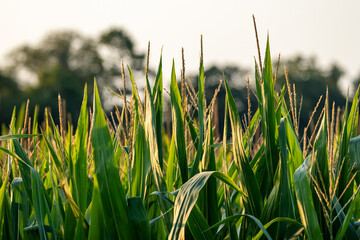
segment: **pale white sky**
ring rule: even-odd
[[[29,0],[0,1],[0,62],[5,63],[5,54],[18,45],[25,43],[37,43],[48,31],[60,29],[73,29],[88,35],[95,36],[111,26],[119,26],[125,28],[134,39],[138,50],[145,50],[150,39],[151,43],[151,66],[157,66],[161,47],[164,46],[163,56],[164,66],[164,74],[170,74],[170,67],[173,57],[179,73],[181,61],[181,47],[185,48],[186,66],[187,70],[194,71],[198,68],[200,47],[199,40],[202,33],[204,37],[204,55],[205,67],[217,62],[220,66],[228,63],[234,63],[253,68],[253,57],[257,56],[257,52],[251,15],[255,13],[263,55],[265,48],[267,31],[270,35],[271,53],[275,59],[279,52],[284,57],[293,56],[299,52],[307,56],[316,55],[320,63],[325,66],[333,62],[339,63],[348,74],[345,79],[349,80],[360,74],[360,29],[358,25],[360,21],[360,1],[354,0],[304,0],[300,1],[284,0],[261,1],[221,0],[196,1],[192,0],[175,1],[155,0],[151,1],[79,0]]]

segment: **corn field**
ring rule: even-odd
[[[27,108],[14,114],[8,130],[4,130],[0,140],[0,239],[345,239],[360,239],[360,174],[360,138],[356,136],[358,131],[359,88],[352,101],[347,103],[344,109],[336,110],[335,104],[328,103],[326,95],[314,110],[320,117],[316,120],[313,114],[307,128],[299,130],[300,110],[295,91],[288,81],[279,92],[275,91],[276,74],[273,74],[268,39],[263,65],[260,57],[255,64],[255,94],[258,100],[257,111],[243,117],[239,116],[234,99],[225,78],[219,87],[218,91],[226,91],[225,113],[224,120],[223,137],[214,137],[214,125],[212,121],[216,97],[209,103],[205,103],[204,74],[203,60],[201,52],[197,93],[185,79],[183,66],[182,77],[177,78],[174,62],[172,68],[170,89],[171,117],[170,131],[165,131],[164,94],[161,55],[156,77],[151,86],[148,74],[142,100],[129,66],[127,72],[132,84],[132,96],[117,93],[124,103],[123,108],[110,117],[104,114],[96,82],[94,84],[92,109],[87,109],[88,95],[85,86],[82,106],[76,127],[63,121],[61,101],[59,97],[60,124],[56,125],[49,112],[45,112],[45,124],[38,123],[38,110],[30,117]],[[125,72],[123,68],[124,89],[125,85]]]

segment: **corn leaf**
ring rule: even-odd
[[[136,239],[150,239],[150,235],[149,222],[148,218],[147,213],[143,205],[142,201],[140,197],[134,197],[126,199],[128,203],[129,209],[129,217],[133,226],[136,230],[135,235]]]
[[[146,79],[147,88],[146,97],[146,103],[145,126],[145,134],[147,142],[149,146],[149,150],[152,173],[154,181],[156,188],[156,190],[161,191],[167,191],[166,185],[160,164],[159,159],[159,152],[157,143],[156,126],[156,121],[153,103],[153,98],[151,94],[149,81]]]
[[[295,192],[296,194],[300,217],[305,230],[306,234],[309,239],[323,239],[322,236],[318,220],[315,209],[310,186],[309,178],[307,170],[307,165],[306,160],[295,172],[293,181],[294,181]]]
[[[196,202],[200,191],[204,186],[208,180],[212,175],[217,178],[221,180],[227,184],[231,186],[241,193],[244,194],[240,188],[235,184],[231,178],[224,174],[219,172],[212,171],[206,172],[199,173],[187,181],[180,189],[175,201],[174,210],[174,217],[173,226],[169,235],[169,239],[184,239],[185,235],[185,225]]]
[[[39,134],[15,134],[11,135],[6,135],[0,136],[0,141],[15,139],[19,139],[23,138],[32,137],[39,136]]]
[[[97,87],[95,80],[94,85],[93,110],[94,108],[93,121],[93,126],[91,134],[91,140],[93,153],[93,157],[95,169],[95,176],[99,185],[102,205],[104,212],[104,217],[106,225],[106,228],[110,238],[133,239],[133,230],[129,220],[125,196],[120,179],[118,169],[113,165],[114,151],[110,134],[101,104]]]
[[[91,224],[90,225],[88,239],[91,240],[103,239],[105,235],[104,230],[105,224],[104,226],[103,209],[101,202],[101,198],[98,184],[95,178],[92,197],[91,208],[91,213],[90,220]]]
[[[171,100],[172,110],[172,127],[174,135],[174,140],[177,158],[180,169],[182,181],[184,184],[188,179],[188,168],[186,152],[185,137],[184,123],[184,119],[182,107],[182,102],[180,92],[177,84],[175,70],[175,64],[173,60],[171,80],[170,89]]]
[[[256,178],[247,159],[243,145],[243,138],[240,118],[237,111],[235,102],[228,85],[225,79],[226,92],[226,96],[228,103],[231,126],[233,137],[233,146],[234,160],[237,167],[240,181],[240,189],[248,196],[243,198],[244,203],[246,211],[250,214],[256,217],[260,217],[263,207],[262,198],[260,193],[260,189]]]
[[[8,182],[8,177],[7,175],[4,181],[1,186],[0,191],[0,239],[3,239],[4,226],[5,218],[6,206],[7,208],[6,202],[5,202],[7,197],[6,194],[6,189]]]
[[[163,86],[162,65],[162,55],[161,53],[157,74],[152,93],[153,97],[153,102],[155,114],[156,122],[156,132],[158,148],[159,160],[160,167],[163,168],[163,152],[162,135],[163,137],[162,130],[163,106]]]
[[[192,177],[197,173],[199,172],[199,165],[200,161],[202,158],[203,150],[204,132],[205,128],[204,124],[205,112],[205,110],[206,112],[204,98],[205,100],[204,79],[204,71],[203,62],[201,58],[200,63],[199,71],[198,86],[198,135],[197,148],[196,157],[193,163],[193,165],[191,170],[190,177]]]
[[[351,139],[349,144],[350,166],[354,166],[354,168],[357,173],[356,177],[355,178],[358,185],[360,184],[360,177],[359,173],[360,169],[360,136],[358,136],[356,137]]]
[[[166,182],[167,187],[169,192],[174,190],[174,183],[176,175],[176,166],[175,166],[177,161],[176,154],[175,146],[174,135],[173,135],[171,139],[171,141],[168,159],[167,163]]]
[[[216,179],[210,178],[205,188],[205,192],[204,203],[205,208],[203,212],[206,218],[209,225],[212,225],[218,221],[221,215],[217,203],[217,188]],[[205,171],[216,171],[216,167],[214,147],[209,147],[214,144],[214,138],[212,128],[212,124],[211,117],[209,117],[207,130],[208,129],[205,139],[205,146],[202,163]]]
[[[353,99],[352,105],[349,114],[348,111],[348,97],[346,103],[344,116],[343,119],[343,124],[342,128],[340,141],[339,146],[339,152],[337,160],[337,175],[339,178],[339,185],[337,190],[340,195],[345,191],[344,195],[340,200],[340,202],[343,206],[352,196],[353,183],[351,183],[351,186],[347,188],[348,182],[347,178],[350,173],[352,166],[349,165],[349,157],[348,153],[350,140],[355,133],[351,132],[358,128],[354,125],[358,118],[358,111],[359,91],[359,87]]]
[[[281,158],[281,162],[280,185],[281,196],[280,203],[280,210],[279,217],[295,217],[293,213],[294,208],[293,204],[292,196],[291,187],[288,176],[288,165],[287,167],[288,159],[288,151],[286,145],[287,144],[286,137],[286,124],[287,120],[283,118],[280,122],[279,134],[279,138]],[[279,226],[278,234],[277,238],[283,238],[286,232],[286,223],[282,222]]]
[[[133,132],[134,140],[132,154],[131,178],[129,179],[130,185],[130,197],[141,196],[144,200],[145,196],[146,186],[146,181],[150,168],[150,157],[149,152],[148,145],[146,141],[144,125],[144,117],[142,112],[140,108],[141,104],[138,97],[132,71],[128,68],[129,73],[132,84],[132,91],[134,102],[134,111]]]
[[[278,130],[278,124],[279,124],[275,110],[275,97],[273,81],[272,68],[269,40],[269,36],[268,36],[265,56],[264,67],[262,74],[262,78],[261,85],[257,87],[257,92],[258,98],[261,102],[262,107],[260,107],[261,120],[263,133],[264,145],[264,149],[266,161],[264,163],[264,169],[260,171],[264,171],[267,172],[263,174],[264,178],[260,180],[260,185],[263,190],[264,188],[263,194],[269,193],[272,188],[272,176],[274,176],[279,161]]]
[[[74,165],[74,174],[75,184],[77,191],[77,198],[76,200],[81,212],[84,214],[86,210],[87,204],[87,183],[88,179],[87,178],[87,139],[88,125],[87,102],[87,86],[85,85],[84,91],[84,95],[79,117],[78,122],[77,129],[75,135],[75,153],[76,153]]]

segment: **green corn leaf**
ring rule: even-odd
[[[20,235],[22,239],[23,237],[24,239],[24,234],[23,230],[26,226],[30,225],[28,223],[30,212],[30,207],[28,203],[28,198],[27,193],[24,186],[23,181],[21,178],[15,178],[12,182],[11,184],[13,196],[11,204],[11,210],[13,218],[12,220],[13,222],[13,235]]]
[[[350,166],[352,167],[354,165],[356,171],[360,172],[360,136],[356,136],[358,137],[351,138],[350,141],[349,145],[350,161]],[[359,87],[358,89],[355,96],[353,100],[353,106],[355,105],[355,101],[360,101],[358,100],[358,96],[360,89]],[[358,173],[356,177],[357,181],[357,185],[358,184],[360,183],[360,174]],[[354,108],[354,115],[355,119],[358,119],[357,114],[358,116],[358,114]],[[354,127],[358,126],[357,125],[356,122]],[[353,112],[353,109],[351,109],[351,112]],[[354,133],[356,132],[354,129]]]
[[[6,206],[7,208],[6,200],[7,196],[6,193],[6,189],[8,182],[9,178],[7,175],[4,181],[1,186],[0,191],[0,239],[3,239],[4,235],[3,237],[4,227],[5,229],[4,223],[6,220],[5,221]]]
[[[13,141],[15,153],[18,157],[17,159],[22,178],[24,182],[25,188],[27,192],[28,196],[30,196],[30,200],[32,200],[31,195],[31,184],[30,171],[32,167],[32,165],[24,149],[23,149],[18,141],[19,140],[14,139]]]
[[[17,115],[15,128],[13,132],[16,133],[20,133],[21,130],[24,125],[24,122],[26,106],[25,102],[23,102]],[[14,110],[15,112],[15,107]]]
[[[320,127],[314,143],[313,151],[311,161],[309,162],[309,166],[311,169],[311,173],[314,178],[320,183],[320,181],[324,181],[325,186],[329,186],[329,166],[327,152],[327,128],[326,113],[325,113],[322,119]],[[320,178],[319,174],[319,170],[322,175]],[[326,189],[325,192],[328,192],[328,189]],[[322,180],[319,179],[322,178]]]
[[[246,155],[250,155],[252,147],[251,139],[253,139],[258,128],[258,126],[261,120],[259,110],[256,110],[250,121],[248,128],[245,133],[246,134],[246,138],[244,138],[244,143],[245,141],[244,148],[246,148]],[[250,144],[249,142],[250,140]],[[252,163],[252,160],[251,161]]]
[[[159,161],[158,149],[156,131],[156,122],[154,109],[153,102],[153,98],[150,89],[150,85],[148,80],[146,77],[146,84],[147,84],[145,97],[146,99],[145,130],[146,140],[149,147],[149,151],[151,167],[154,184],[157,191],[166,192],[167,188],[165,180]],[[160,199],[159,202],[160,208],[162,213],[166,212],[169,207],[166,203]],[[171,216],[166,216],[165,225],[167,230],[170,231],[171,227]]]
[[[290,216],[295,217],[290,214],[294,208],[292,198],[291,187],[288,176],[288,168],[287,164],[288,160],[288,152],[286,146],[287,141],[286,140],[286,127],[285,125],[286,119],[281,119],[280,123],[279,134],[279,138],[281,158],[281,163],[280,167],[281,171],[280,176],[280,185],[281,197],[279,207],[280,205],[280,217],[286,217]],[[278,238],[283,238],[286,232],[286,223],[282,222],[279,226],[278,234]]]
[[[245,151],[243,145],[243,138],[240,118],[237,111],[235,102],[228,85],[225,79],[226,92],[226,96],[228,103],[229,109],[229,113],[233,138],[233,146],[234,160],[238,170],[240,182],[240,187],[243,192],[248,196],[243,199],[246,210],[248,213],[257,217],[260,217],[262,211],[263,205],[259,186],[257,181],[246,156]]]
[[[271,221],[264,225],[263,224],[264,229],[268,229],[271,225],[278,222],[289,223],[296,225],[298,225],[301,229],[303,226],[303,225],[295,220],[290,218],[282,217],[278,217],[271,220]],[[252,240],[256,240],[261,238],[261,237],[265,232],[262,230],[261,229],[258,233]]]
[[[294,186],[297,199],[297,202],[302,223],[304,227],[306,234],[309,239],[323,239],[322,236],[318,220],[314,206],[310,184],[308,177],[306,160],[295,172],[293,182],[294,180]]]
[[[70,204],[66,206],[64,224],[64,238],[67,239],[72,238],[76,235],[75,234],[77,224],[77,220],[73,211]]]
[[[65,184],[66,179],[65,178],[62,166],[62,163],[57,155],[55,150],[52,145],[51,146],[50,140],[47,139],[47,137],[44,137],[45,144],[47,147],[52,158],[56,172],[61,183]]]
[[[187,226],[188,226],[191,233],[194,238],[195,239],[213,240],[213,235],[209,232],[205,232],[205,230],[209,228],[209,226],[204,216],[201,211],[197,205],[195,205],[192,210],[190,214],[187,222]]]
[[[15,139],[18,139],[30,137],[35,137],[40,135],[38,134],[16,134],[12,135],[6,135],[0,136],[0,141]]]
[[[289,160],[287,164],[288,168],[289,177],[289,181],[291,185],[292,190],[293,188],[293,176],[297,168],[299,168],[303,162],[304,161],[302,151],[299,143],[293,128],[289,120],[286,120],[285,123],[286,138],[287,146],[289,153]]]
[[[259,232],[253,239],[258,239],[264,234],[268,239],[272,239],[270,235],[266,229],[272,224],[275,222],[283,221],[288,222],[295,223],[299,224],[299,223],[292,219],[288,218],[277,218],[273,220],[265,225],[263,225],[260,221],[260,220],[253,216],[248,214],[236,214],[238,215],[233,215],[222,220],[213,225],[205,231],[209,231],[212,229],[217,228],[223,224],[230,222],[235,222],[242,217],[246,217],[254,221],[261,230]]]
[[[167,189],[166,185],[160,164],[159,159],[156,130],[156,121],[153,103],[153,98],[151,94],[149,81],[146,79],[147,88],[146,96],[146,103],[145,126],[145,134],[146,138],[149,148],[150,159],[153,177],[156,188],[156,190],[161,191],[166,191]]]
[[[215,223],[219,220],[221,214],[218,207],[217,202],[217,188],[216,179],[210,178],[205,188],[204,204],[205,208],[203,212],[206,218],[209,225],[213,225]],[[205,145],[203,157],[202,162],[205,171],[216,171],[215,155],[214,148],[209,146],[214,144],[214,138],[212,128],[212,124],[211,117],[209,117],[207,130],[208,129],[205,139]]]
[[[282,201],[281,183],[280,175],[280,171],[277,171],[276,174],[275,179],[277,179],[270,193],[267,198],[265,205],[261,214],[260,221],[263,222],[267,222],[276,217],[278,217],[281,212],[281,208],[284,207],[286,211],[289,205],[281,202]],[[277,236],[278,234],[282,234],[285,232],[280,232],[279,225],[277,224],[273,226],[267,231],[273,236]],[[252,228],[252,234],[255,235],[255,232]],[[281,203],[285,206],[280,205],[280,203]]]
[[[144,116],[141,110],[141,104],[138,97],[134,80],[133,75],[129,67],[128,67],[131,83],[132,81],[132,91],[134,102],[134,111],[135,109],[133,124],[133,132],[134,140],[133,147],[132,160],[130,184],[130,197],[138,196],[142,196],[143,200],[145,198],[146,184],[147,177],[151,166],[150,162],[149,147],[146,141],[144,125]]]
[[[10,198],[7,192],[5,192],[5,195],[2,204],[3,210],[5,210],[3,213],[3,222],[2,221],[1,214],[0,215],[0,223],[1,221],[2,223],[2,225],[0,228],[1,232],[0,235],[0,239],[14,239],[15,233],[13,227],[14,216],[12,214],[11,208],[9,200]],[[0,198],[0,202],[1,204],[1,200]],[[0,194],[1,196],[1,192]]]
[[[244,194],[240,188],[235,184],[231,178],[224,174],[219,172],[212,171],[210,172],[205,172],[199,173],[187,181],[180,189],[175,201],[174,210],[174,217],[173,226],[169,235],[169,239],[175,239],[184,238],[185,231],[184,227],[197,200],[200,191],[204,186],[208,180],[212,175],[217,178],[221,180],[234,188],[242,194]]]
[[[190,119],[189,114],[188,116],[188,112],[185,112],[185,119],[188,124],[189,129],[191,138],[194,145],[194,146],[198,146],[199,139],[198,138],[198,132],[196,128],[194,126],[195,119]]]
[[[118,169],[113,165],[114,151],[110,134],[105,117],[104,113],[102,109],[96,83],[95,80],[94,85],[93,110],[94,108],[93,121],[93,126],[91,134],[91,140],[93,152],[93,157],[95,169],[95,176],[99,186],[100,193],[106,227],[108,233],[110,238],[133,239],[133,230],[129,220],[125,196],[120,179]]]
[[[84,91],[84,95],[79,117],[78,122],[77,129],[75,135],[75,155],[72,163],[74,171],[72,179],[74,179],[72,187],[73,187],[73,194],[78,207],[82,215],[84,215],[87,207],[87,183],[88,179],[87,170],[87,149],[88,127],[87,101],[87,85],[85,85]],[[78,217],[77,222],[75,233],[75,239],[85,239],[86,234],[83,225],[83,217]],[[69,133],[69,142],[71,142],[71,136]],[[72,144],[69,144],[69,148],[70,148]],[[71,150],[68,151],[71,153]]]
[[[313,178],[312,185],[315,189],[315,182],[319,186],[325,186],[325,189],[322,188],[321,191],[328,193],[330,184],[329,179],[329,165],[327,151],[327,130],[326,113],[325,113],[321,122],[321,124],[316,137],[312,153],[309,164],[310,172]],[[324,214],[323,210],[321,206],[323,199],[320,199],[314,189],[312,191],[314,205],[318,218],[321,229],[327,229],[326,223],[324,217],[323,219]]]
[[[171,79],[170,90],[172,110],[172,118],[174,138],[176,153],[183,183],[185,183],[188,179],[188,168],[186,152],[185,137],[185,133],[183,119],[184,119],[182,107],[182,102],[180,92],[177,84],[175,70],[175,64],[173,60],[173,62]]]
[[[176,154],[175,146],[174,135],[173,135],[171,139],[170,149],[169,151],[169,155],[167,163],[166,183],[168,190],[169,191],[173,191],[174,186],[173,186],[175,178],[176,171],[176,167],[175,165],[177,161]]]
[[[71,158],[70,154],[71,154],[68,149],[71,144],[68,143],[69,146],[67,146],[65,142],[66,136],[61,136],[60,132],[59,132],[57,127],[51,115],[49,115],[52,125],[53,132],[52,139],[54,139],[56,144],[55,146],[57,147],[60,160],[61,160],[61,167],[59,170],[63,171],[63,169],[60,169],[66,167],[68,167],[70,172],[73,172],[73,167],[70,161],[69,161]],[[49,136],[49,134],[46,135]]]
[[[91,213],[90,220],[91,224],[90,225],[88,239],[91,240],[103,239],[105,235],[104,232],[104,226],[105,228],[104,222],[103,213],[103,208],[101,203],[101,199],[99,187],[97,182],[95,178],[94,183],[91,206]]]
[[[243,215],[241,214],[235,214],[237,215],[232,215],[223,219],[220,221],[219,221],[205,230],[205,232],[215,229],[216,229],[222,225],[223,224],[225,224],[231,222],[235,222],[239,220]]]
[[[265,172],[262,179],[259,179],[261,188],[264,189],[263,194],[267,194],[272,188],[272,176],[274,176],[279,160],[278,131],[278,123],[277,115],[275,109],[275,97],[273,81],[272,68],[269,40],[269,35],[267,41],[266,51],[264,64],[264,68],[262,73],[262,77],[261,86],[257,86],[257,91],[258,99],[262,102],[258,104],[262,106],[258,109],[260,109],[261,119],[263,134],[264,144],[265,148],[264,149],[266,161],[264,163],[264,169],[259,169]]]
[[[147,200],[150,196],[155,196],[159,198],[160,198],[169,204],[169,205],[173,206],[174,204],[174,202],[173,201],[169,199],[169,194],[171,194],[175,196],[178,194],[176,193],[180,190],[177,190],[173,192],[164,192],[154,191],[147,196]]]
[[[85,218],[83,213],[81,212],[79,207],[75,201],[72,194],[71,187],[65,182],[60,184],[62,188],[64,196],[68,204],[67,207],[65,215],[65,224],[64,233],[65,237],[72,237],[75,233],[77,238],[78,234],[83,238],[85,233],[86,235],[88,231],[88,223]]]
[[[162,191],[166,191],[166,185],[160,165],[158,157],[154,153],[158,154],[157,136],[155,132],[156,124],[155,113],[153,103],[154,101],[150,89],[151,89],[147,78],[146,79],[147,90],[145,94],[146,100],[146,118],[144,115],[143,108],[138,95],[132,72],[128,66],[131,83],[132,81],[132,89],[135,113],[134,120],[134,130],[135,144],[133,154],[133,177],[136,182],[141,183],[136,186],[131,185],[132,196],[140,196],[134,194],[136,192],[140,192],[140,195],[145,200],[145,192],[151,192],[155,190]],[[160,207],[155,205],[156,201],[152,202],[148,210],[148,216],[152,218],[159,215],[160,211],[165,212],[167,211],[166,203],[159,199]],[[153,237],[163,237],[166,235],[167,227],[170,228],[171,221],[166,225],[162,222],[157,223],[155,227],[150,230]]]
[[[32,134],[38,134],[38,105],[36,105],[34,111],[33,119]],[[33,165],[34,163],[37,155],[38,156],[37,152],[39,150],[36,148],[34,148],[32,158],[31,161]],[[33,145],[36,146],[39,141],[40,140],[36,137],[34,137],[33,140],[34,141]]]
[[[136,230],[135,235],[136,239],[150,239],[150,235],[149,222],[148,218],[147,213],[143,205],[142,201],[140,197],[134,197],[126,199],[128,203],[129,209],[129,217],[133,226]]]
[[[223,153],[222,158],[223,156],[223,169],[225,169],[229,177],[230,175],[231,179],[234,179],[236,175],[236,167],[233,161],[229,169],[227,166],[227,145],[228,121],[228,100],[229,99],[225,98],[225,109],[224,120],[223,141],[223,148],[222,146]],[[228,217],[233,216],[233,212],[230,204],[230,200],[229,191],[226,189],[224,184],[223,183],[219,189],[218,194],[219,195],[220,195],[218,206],[222,206],[223,200],[225,201],[225,206],[226,216]],[[227,222],[227,227],[230,234],[231,239],[238,239],[238,234],[237,229],[235,225],[235,222],[229,222],[228,224]],[[223,72],[223,79],[225,79],[225,76]]]
[[[228,100],[229,99],[225,98],[225,109],[224,120],[223,137],[223,156],[222,156],[224,164],[223,165],[224,169],[228,170],[227,167],[226,161],[227,153],[227,146],[226,141],[227,143],[228,123]],[[223,72],[223,77],[225,80],[225,76]]]
[[[349,145],[350,164],[350,166],[354,166],[354,168],[357,173],[356,177],[355,178],[358,185],[360,184],[360,177],[359,173],[360,169],[360,136],[358,136],[356,137],[351,139]]]
[[[86,210],[87,204],[87,183],[88,179],[87,174],[87,139],[88,125],[87,102],[87,85],[85,85],[84,92],[83,100],[78,121],[77,129],[75,135],[75,151],[74,174],[75,183],[77,191],[77,197],[76,201],[79,207],[81,212],[84,214]]]
[[[346,215],[345,218],[343,218],[339,217],[341,224],[341,226],[336,235],[336,236],[335,240],[339,240],[343,239],[344,236],[346,236],[346,239],[356,239],[358,236],[352,223],[351,222],[356,205],[360,195],[358,194],[359,188],[358,189],[353,195],[352,198],[353,198],[352,202],[349,207]],[[335,207],[338,213],[339,209],[336,207],[340,205],[339,204]],[[343,210],[340,206],[341,211]]]
[[[168,211],[157,217],[149,221],[149,225],[150,227],[154,226],[156,222],[157,222],[168,214],[172,211],[173,211],[173,208],[170,208]]]
[[[348,180],[348,176],[352,167],[349,164],[349,155],[348,155],[350,140],[353,135],[357,133],[351,131],[353,131],[358,127],[353,125],[357,122],[358,116],[359,87],[353,99],[352,105],[349,114],[348,111],[348,97],[347,100],[343,120],[343,124],[342,128],[340,141],[339,146],[339,152],[337,160],[337,177],[339,178],[339,182],[337,192],[338,190],[339,195],[343,193],[343,191],[347,188],[345,192],[339,202],[343,205],[350,199],[352,195],[353,183],[347,189]]]
[[[137,112],[140,119],[140,121],[143,125],[144,121],[144,113],[142,111],[142,106],[140,101],[140,97],[138,95],[135,82],[133,76],[132,72],[129,66],[128,65],[128,70],[130,78],[132,85],[132,91],[134,104],[134,108]]]
[[[203,62],[201,58],[200,63],[199,71],[198,86],[198,136],[197,149],[195,161],[194,160],[191,172],[190,177],[194,176],[195,174],[199,172],[199,165],[200,161],[202,158],[203,150],[202,145],[203,147],[205,125],[204,127],[205,121],[205,103],[204,98],[205,100],[204,79],[204,71]]]
[[[15,152],[19,158],[18,157],[18,161],[21,173],[28,196],[31,196],[30,199],[33,205],[36,219],[38,224],[39,234],[41,239],[46,239],[46,233],[44,225],[44,220],[46,216],[49,222],[52,235],[55,240],[56,236],[51,217],[50,213],[52,204],[41,180],[38,172],[33,168],[29,159],[25,151],[20,144],[15,138],[13,141]]]
[[[55,231],[52,225],[52,222],[50,212],[50,208],[49,199],[47,198],[46,191],[40,179],[39,173],[34,169],[32,167],[30,177],[31,175],[31,180],[32,196],[34,209],[39,231],[40,239],[47,239],[47,236],[45,228],[45,219],[46,215],[47,215],[49,223],[50,223],[51,232],[54,239],[56,239],[56,236]]]
[[[163,149],[162,138],[163,134],[162,131],[163,109],[163,86],[162,65],[162,55],[161,53],[158,69],[157,74],[152,93],[154,99],[153,100],[156,122],[156,132],[158,148],[159,160],[160,167],[163,168]]]
[[[144,126],[140,124],[138,114],[135,114],[133,123],[135,127],[133,133],[134,138],[133,153],[131,171],[132,171],[131,175],[130,186],[131,186],[130,191],[130,196],[134,197],[135,196],[140,196],[145,197],[146,181],[147,176],[149,172],[150,166],[150,159],[148,146],[146,142]]]
[[[16,121],[16,106],[14,106],[13,109],[10,123],[9,128],[10,129],[12,133],[16,133],[15,125]]]

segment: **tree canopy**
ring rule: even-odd
[[[32,46],[28,45],[21,46],[12,51],[9,55],[9,64],[7,71],[11,77],[0,76],[2,83],[1,96],[1,100],[6,91],[8,95],[15,96],[25,102],[27,97],[31,100],[31,104],[38,104],[41,110],[48,106],[52,111],[55,119],[57,118],[58,92],[67,101],[66,109],[74,119],[77,119],[79,106],[81,105],[83,91],[85,83],[89,85],[88,89],[92,89],[93,80],[96,78],[99,85],[113,87],[119,84],[121,73],[120,60],[125,59],[136,70],[144,67],[144,54],[138,54],[135,50],[134,42],[131,38],[124,30],[113,28],[104,32],[98,38],[90,38],[73,31],[61,31],[49,33],[37,44]],[[11,116],[7,108],[5,116],[0,121],[8,123]],[[10,106],[20,103],[7,98],[6,99]],[[24,85],[21,92],[16,82],[22,82]],[[1,112],[6,111],[1,104]]]

